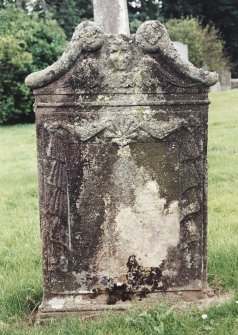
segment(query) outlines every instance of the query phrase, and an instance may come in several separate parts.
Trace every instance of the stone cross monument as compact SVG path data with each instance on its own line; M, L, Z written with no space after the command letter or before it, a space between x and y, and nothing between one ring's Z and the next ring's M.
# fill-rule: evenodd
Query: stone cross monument
M208 90L217 80L217 75L197 68L179 56L172 44L165 28L159 21L148 21L141 25L135 35L106 34L94 22L83 22L77 28L65 52L57 62L43 70L29 75L25 84L34 89L38 152L41 232L43 251L44 297L38 315L39 319L51 318L68 312L94 315L103 310L120 310L130 308L135 300L146 301L158 299L161 292L200 296L206 291L207 180L207 165L206 161L207 139Z
M113 34L123 34L128 35L130 34L128 14L127 5L127 0L93 0L94 14L94 22L103 28L104 33L108 34L112 33Z

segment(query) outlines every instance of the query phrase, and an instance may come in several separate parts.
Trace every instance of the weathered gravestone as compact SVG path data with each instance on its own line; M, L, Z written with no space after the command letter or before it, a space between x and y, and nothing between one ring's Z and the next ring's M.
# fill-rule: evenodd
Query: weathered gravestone
M43 245L44 299L40 309L39 318L45 318L67 312L93 313L98 310L128 308L134 299L151 300L160 292L173 292L200 295L206 288L207 183L207 167L206 163L208 90L217 80L217 75L194 67L191 63L181 58L173 46L163 25L155 21L148 21L141 25L135 35L105 35L93 22L84 22L78 26L67 49L58 62L44 70L27 76L26 83L34 89L38 150L41 228Z

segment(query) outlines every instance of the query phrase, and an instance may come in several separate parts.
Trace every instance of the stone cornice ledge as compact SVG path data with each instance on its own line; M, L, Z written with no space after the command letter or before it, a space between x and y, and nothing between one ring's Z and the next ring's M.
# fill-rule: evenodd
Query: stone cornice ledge
M147 21L138 28L135 37L139 48L140 48L145 52L155 53L157 52L162 54L162 55L174 69L176 71L185 75L185 76L203 84L207 86L213 86L218 80L218 74L214 72L211 72L196 68L192 63L181 57L174 47L164 26L158 21ZM93 51L102 47L106 36L103 32L100 27L96 26L94 22L87 21L78 25L67 48L59 60L43 70L31 74L26 78L25 83L32 88L39 88L47 85L56 80L68 71L75 63L80 55L84 51Z

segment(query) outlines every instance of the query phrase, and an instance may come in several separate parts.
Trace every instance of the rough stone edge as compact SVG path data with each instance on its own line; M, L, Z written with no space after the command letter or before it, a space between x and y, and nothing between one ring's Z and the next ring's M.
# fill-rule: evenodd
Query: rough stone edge
M47 85L56 80L68 71L74 64L83 51L93 51L102 47L106 36L103 32L102 29L93 22L85 21L77 26L70 42L67 48L59 60L43 70L30 74L25 80L25 84L32 88L39 88ZM143 50L147 52L160 52L176 71L185 75L186 76L207 86L213 86L218 80L218 73L206 71L195 67L192 63L181 57L173 45L166 29L159 21L145 21L138 29L135 36L138 46Z
M168 33L164 25L163 25L158 21L146 21L139 27L136 33L136 40L138 44L144 51L151 52L160 52L164 57L171 65L174 69L174 70L183 74L186 76L207 86L212 86L217 82L219 78L217 72L210 72L205 70L201 68L197 68L190 62L184 58L180 56L178 52L171 41Z
M41 71L35 72L27 76L25 80L25 84L31 88L37 88L45 86L49 84L60 77L68 71L75 63L82 52L83 51L93 51L98 49L104 44L105 35L99 26L95 25L95 22L87 21L83 22L77 26L70 42L68 46L63 54L58 61L49 66Z

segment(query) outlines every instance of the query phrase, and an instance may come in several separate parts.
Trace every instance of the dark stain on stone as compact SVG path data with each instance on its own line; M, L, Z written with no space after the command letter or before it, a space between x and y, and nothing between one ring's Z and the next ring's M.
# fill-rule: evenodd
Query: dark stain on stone
M147 292L146 287L151 292L157 290L162 291L167 289L169 284L169 277L163 277L162 272L165 268L165 261L163 261L159 267L144 267L138 264L135 254L129 257L127 264L128 270L127 279L128 277L128 284L134 289L142 289L142 296Z
M132 300L132 294L129 292L128 287L126 284L118 285L115 284L111 287L106 289L107 295L108 293L107 304L110 305L116 304L117 301L123 301L123 302Z
M94 288L93 290L92 288L92 292L94 293L90 294L90 299L96 299L101 293L102 295L102 290L98 288Z

